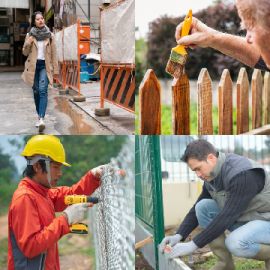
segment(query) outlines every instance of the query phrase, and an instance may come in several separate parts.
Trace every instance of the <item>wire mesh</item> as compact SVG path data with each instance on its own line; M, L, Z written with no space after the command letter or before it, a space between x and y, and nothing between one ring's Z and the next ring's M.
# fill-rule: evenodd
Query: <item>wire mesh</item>
M113 174L110 170L106 170L100 188L92 195L99 197L101 201L94 207L90 211L90 226L94 241L96 260L96 269L101 270L124 270L134 269L135 265L135 252L134 248L135 240L135 223L134 202L135 198L134 191L134 144L131 137L117 157L111 160L110 164L116 171L120 168L125 170L125 176L118 174Z
M142 221L146 230L153 235L154 243L155 263L156 261L155 269L158 269L158 245L164 236L163 204L162 199L161 167L160 160L160 147L159 136L136 136L135 145L135 209L136 217Z
M146 224L150 227L151 233L154 226L153 213L153 199L152 201L153 194L152 181L153 183L152 175L151 170L152 172L151 161L151 155L150 150L152 146L152 143L149 136L141 136L140 138L136 137L135 155L136 159L135 170L135 198L136 216L142 220Z

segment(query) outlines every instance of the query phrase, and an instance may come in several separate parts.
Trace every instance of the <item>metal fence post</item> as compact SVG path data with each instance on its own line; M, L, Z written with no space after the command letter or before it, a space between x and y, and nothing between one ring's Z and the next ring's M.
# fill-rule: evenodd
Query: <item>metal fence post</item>
M161 170L160 147L160 140L159 136L152 135L150 138L152 147L150 152L151 154L152 181L153 195L153 204L154 234L155 249L156 263L156 269L159 269L158 252L158 246L161 241L164 237L164 223L163 208L162 183Z

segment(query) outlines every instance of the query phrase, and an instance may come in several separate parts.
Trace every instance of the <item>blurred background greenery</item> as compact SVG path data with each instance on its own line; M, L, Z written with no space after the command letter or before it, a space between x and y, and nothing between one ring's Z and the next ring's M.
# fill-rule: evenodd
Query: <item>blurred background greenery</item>
M155 72L158 78L172 78L165 71L166 64L172 47L176 46L175 35L176 26L184 19L184 16L178 17L171 17L167 15L164 15L152 21L149 25L149 31L146 37L139 37L136 41L136 80L140 83L147 68L152 68ZM233 80L237 77L239 69L244 65L234 59L224 55L217 51L209 48L197 48L193 50L189 50L189 56L185 68L190 79L197 79L201 68L207 68L212 79L219 79L224 68L226 68L230 70ZM245 31L241 29L240 20L235 5L232 3L228 3L225 1L219 0L217 1L213 1L213 4L202 10L193 14L193 16L199 19L207 25L219 31L242 36L245 36ZM250 76L252 70L248 67L248 72ZM138 27L136 30L139 31Z
M59 136L59 137L65 148L66 151L67 161L73 166L69 167L63 167L63 175L59 181L59 185L65 185L70 186L75 183L89 170L95 167L109 162L111 158L117 156L117 155L126 139L126 136ZM6 212L14 191L17 187L19 181L22 177L23 164L19 168L15 157L20 155L21 152L25 143L31 136L22 136L18 137L11 136L8 141L9 147L8 147L5 139L5 150L3 146L3 141L1 145L1 135L0 138L0 210L0 215ZM9 138L6 135L4 139ZM20 161L21 164L24 161Z

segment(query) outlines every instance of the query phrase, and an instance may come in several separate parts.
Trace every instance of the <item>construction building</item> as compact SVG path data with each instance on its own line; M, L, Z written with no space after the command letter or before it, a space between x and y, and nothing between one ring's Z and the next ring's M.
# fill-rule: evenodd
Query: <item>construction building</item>
M60 30L63 28L75 23L79 18L82 24L90 25L91 31L90 44L91 52L100 53L100 10L104 7L116 2L115 0L50 0L1 0L0 5L0 66L23 66L25 59L22 53L22 49L25 37L30 27L30 17L33 12L38 11L43 12L46 23L52 31Z

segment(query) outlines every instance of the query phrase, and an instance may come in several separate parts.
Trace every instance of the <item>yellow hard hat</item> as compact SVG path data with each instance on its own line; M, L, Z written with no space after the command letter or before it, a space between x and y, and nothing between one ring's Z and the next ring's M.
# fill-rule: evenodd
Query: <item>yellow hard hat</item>
M47 156L53 160L53 161L58 162L66 166L71 166L70 164L66 163L65 158L65 152L64 148L62 144L58 138L52 135L37 135L30 138L25 146L25 147L21 155L26 157L30 157L36 155L42 155Z

